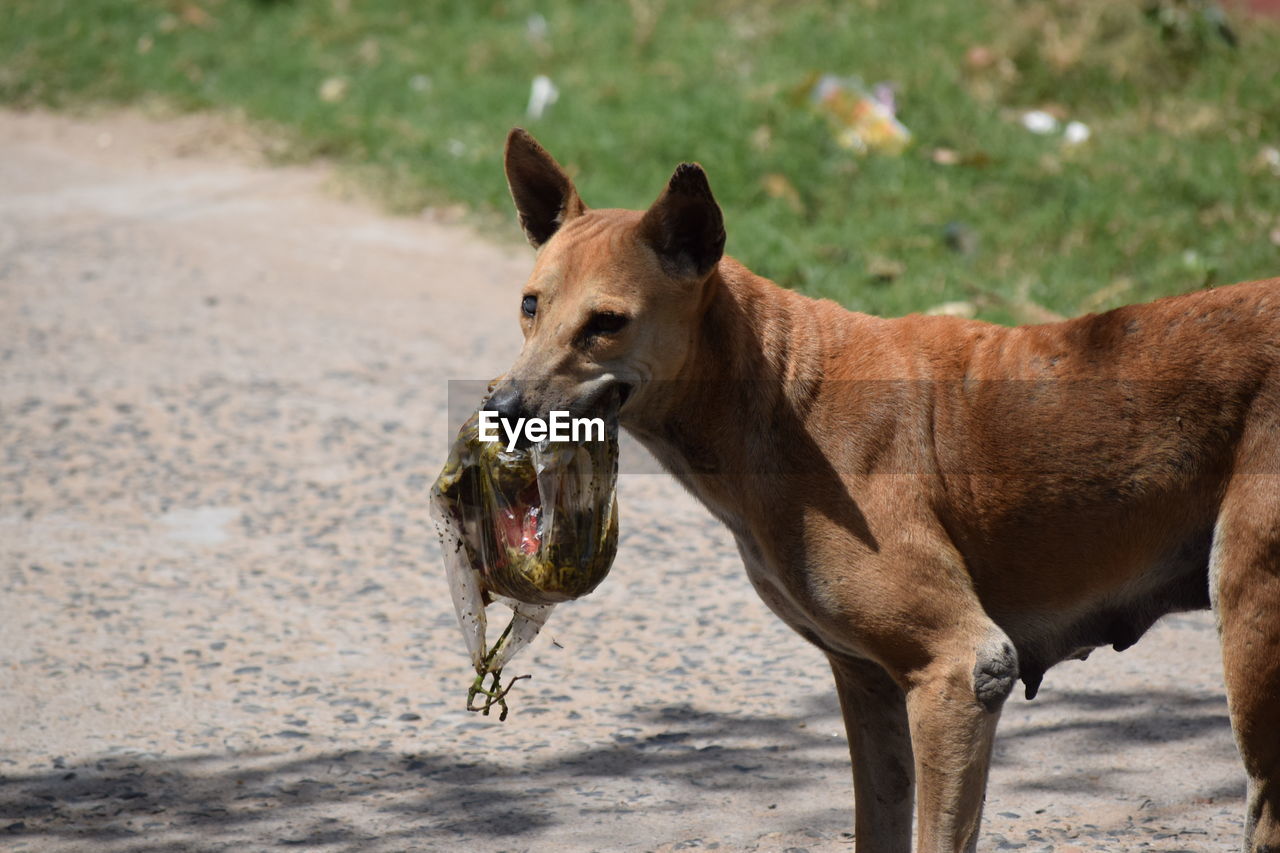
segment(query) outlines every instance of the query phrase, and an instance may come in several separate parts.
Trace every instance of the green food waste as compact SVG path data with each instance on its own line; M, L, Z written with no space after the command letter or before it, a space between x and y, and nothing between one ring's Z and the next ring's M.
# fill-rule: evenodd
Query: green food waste
M519 677L501 682L502 667L537 635L555 605L591 593L607 575L616 553L618 534L616 487L618 458L617 421L612 411L607 419L604 440L580 443L543 441L527 449L508 450L500 443L480 439L478 412L463 425L432 491L432 503L454 605L477 674L468 689L467 709L487 714L497 706L502 720L507 714L506 696ZM501 602L513 611L509 622L493 646L486 644L487 606Z

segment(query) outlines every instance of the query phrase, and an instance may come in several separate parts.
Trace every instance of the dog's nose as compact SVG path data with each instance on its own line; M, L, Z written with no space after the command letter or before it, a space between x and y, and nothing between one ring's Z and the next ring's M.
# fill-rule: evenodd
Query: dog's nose
M525 417L524 402L518 386L513 383L503 383L494 391L484 406L485 410L496 412L499 418L501 430L504 436L510 435L515 433L519 421ZM527 443L522 430L517 447L524 447Z
M515 421L523 416L523 402L519 388L513 383L504 383L497 388L489 398L484 409L496 412L501 419Z

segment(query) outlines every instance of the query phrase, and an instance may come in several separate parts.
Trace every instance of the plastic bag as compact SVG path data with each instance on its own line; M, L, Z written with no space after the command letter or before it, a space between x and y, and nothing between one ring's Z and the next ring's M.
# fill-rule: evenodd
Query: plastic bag
M605 418L605 440L576 443L543 441L527 449L507 450L500 442L481 441L477 413L463 425L432 491L432 505L455 609L477 675L468 694L468 708L486 713L496 704L503 720L507 713L505 697L514 680L503 689L500 680L501 669L540 632L555 604L588 594L606 577L616 552L618 532L616 490L618 449L616 416ZM493 646L486 646L486 605L496 601L512 609L512 619Z
M826 114L833 127L838 144L859 154L875 152L893 155L900 154L911 141L911 133L896 117L889 88L884 87L884 94L879 97L867 90L859 79L828 74L818 79L811 92L811 100L820 111Z

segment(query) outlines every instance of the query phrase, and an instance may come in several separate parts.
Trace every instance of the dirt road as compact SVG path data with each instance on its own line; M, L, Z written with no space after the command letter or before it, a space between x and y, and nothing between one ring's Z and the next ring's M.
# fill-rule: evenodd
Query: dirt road
M324 169L264 168L219 123L197 118L159 124L124 115L86 120L0 113L0 849L45 851L302 850L851 850L851 780L835 701L822 657L774 619L752 593L727 534L665 476L630 474L621 483L623 541L612 577L589 599L561 608L521 665L511 716L504 725L463 711L468 664L448 599L425 499L447 448L446 379L496 376L516 350L515 299L531 253L424 219L393 219L333 194ZM1230 735L1210 618L1171 617L1124 656L1105 650L1050 672L1038 700L1011 699L1001 724L983 850L1237 850L1244 783Z

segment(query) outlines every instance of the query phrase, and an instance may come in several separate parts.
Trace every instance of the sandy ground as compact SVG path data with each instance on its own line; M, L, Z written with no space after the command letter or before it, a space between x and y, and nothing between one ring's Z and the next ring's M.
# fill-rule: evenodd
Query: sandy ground
M215 122L198 118L158 124L127 114L87 120L0 112L0 849L33 851L314 850L851 850L851 785L841 724L823 658L774 619L754 597L726 534L666 476L631 474L621 480L623 539L612 577L590 598L562 608L516 670L534 675L517 686L506 724L464 711L467 665L426 510L428 488L446 454L446 380L498 375L516 352L515 294L532 258L522 246L496 246L461 228L422 219L393 219L335 195L324 169L264 168ZM1035 702L1012 698L1002 723L982 845L983 850L1237 850L1244 781L1229 731L1212 622L1199 614L1167 619L1124 656L1105 650L1051 672Z

